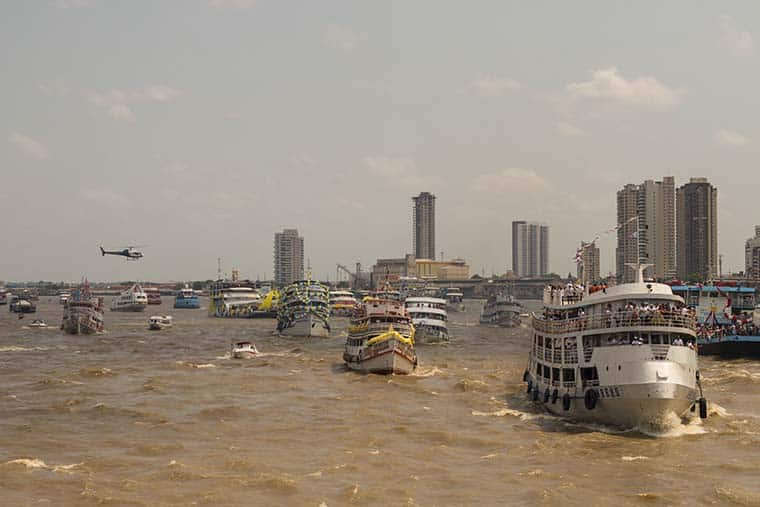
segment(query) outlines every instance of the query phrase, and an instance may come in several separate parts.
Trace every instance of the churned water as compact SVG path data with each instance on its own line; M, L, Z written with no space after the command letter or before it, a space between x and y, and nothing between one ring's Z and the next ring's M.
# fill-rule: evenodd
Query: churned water
M693 420L661 435L569 423L546 414L526 401L521 380L527 357L529 331L478 327L476 303L470 302L467 312L450 314L452 342L444 346L418 346L420 366L415 376L373 376L347 371L341 360L346 320L335 320L331 339L298 339L273 336L274 321L209 319L203 310L173 310L167 297L162 307L150 307L145 314L106 313L106 335L69 337L57 329L63 308L54 301L40 301L38 316L52 324L51 329L29 329L3 306L0 312L0 502L5 505L74 504L154 505L189 504L306 505L507 505L511 504L628 505L760 504L760 362L701 360L706 396L711 403L708 421ZM255 342L263 357L244 361L229 359L230 342L247 339ZM156 332L146 330L149 313L169 313L175 316L173 329Z

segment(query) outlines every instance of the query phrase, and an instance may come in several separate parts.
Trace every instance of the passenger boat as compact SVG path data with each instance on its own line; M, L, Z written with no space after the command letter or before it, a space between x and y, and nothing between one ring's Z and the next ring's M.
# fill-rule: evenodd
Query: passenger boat
M61 329L67 333L72 334L91 334L102 332L104 328L103 311L103 299L92 295L86 278L79 288L75 290L64 306L63 317L61 325Z
M232 345L231 352L231 356L236 359L249 359L257 356L259 353L255 346L251 342L247 341L241 341L243 342L238 342Z
M415 329L408 312L401 302L369 296L363 301L351 321L343 357L346 364L350 369L367 373L390 374L411 374L417 365L417 357L414 346Z
M520 325L523 310L521 305L510 295L497 294L489 297L486 302L481 312L480 319L480 323L486 325L494 325L504 327L515 327Z
M24 299L22 296L12 295L9 310L11 313L24 314L36 313L36 303L28 299Z
M68 292L60 292L58 295L59 304L63 305L68 301L71 296L72 295Z
M334 291L330 291L329 295L330 299L330 311L332 316L343 317L350 317L353 313L358 302L356 298L352 292L347 290L336 290Z
M7 305L11 297L11 293L10 292L3 289L0 289L0 305Z
M449 310L457 312L461 311L465 311L464 299L464 295L460 289L456 287L450 287L445 289L445 297L447 304Z
M163 315L161 316L151 316L149 320L149 330L161 330L167 328L172 327L172 316Z
M184 288L179 291L175 296L174 304L174 308L183 309L196 309L200 308L200 301L198 295L186 284Z
M683 297L687 304L696 310L698 324L697 335L698 351L700 355L709 355L724 358L760 358L760 315L756 308L756 288L733 285L700 285L672 285L673 292Z
M585 289L570 293L547 288L544 293L544 311L532 317L532 345L524 377L529 397L554 414L578 420L626 428L665 428L672 424L672 414L681 417L698 406L701 418L707 417L707 404L701 392L696 347L696 317L681 297L673 294L670 286L659 283L645 283L643 277L645 266L639 266L636 281L592 293Z
M142 312L146 308L148 303L147 296L139 284L134 284L131 287L112 299L110 307L111 311L130 312Z
M286 287L281 293L277 316L277 330L281 335L302 336L307 337L311 336L322 337L329 336L329 292L326 286L316 281L307 280L296 282Z
M447 326L447 301L441 298L427 297L407 297L405 301L405 306L409 314L415 329L415 341L418 343L437 343L449 341L449 334Z
M260 293L253 285L246 282L230 282L220 280L213 284L211 289L209 307L209 316L224 318L250 318L254 316L254 312L258 309L262 301Z
M253 312L252 317L255 318L276 318L279 304L279 290L269 287L267 287L262 300L258 307L258 309Z
M143 289L147 296L147 305L160 305L162 302L160 292L158 288L154 287L147 287Z

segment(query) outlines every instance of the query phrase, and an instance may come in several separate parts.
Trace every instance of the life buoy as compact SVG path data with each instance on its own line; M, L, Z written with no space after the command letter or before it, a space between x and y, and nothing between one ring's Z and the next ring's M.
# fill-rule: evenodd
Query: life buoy
M595 389L588 389L584 395L584 405L587 410L593 410L597 403L599 395Z
M556 402L558 398L558 389L555 388L552 393L551 402L552 404L556 404Z
M570 408L571 404L571 398L569 394L570 393L565 393L562 398L562 402L563 410L567 412Z
M707 402L705 398L701 397L699 400L699 410L700 418L702 419L706 419L707 417Z
M550 397L550 389L547 387L544 392L543 401L545 403L547 403L549 401Z
M531 392L532 388L532 380L528 379L527 384L527 388L526 392L529 393Z

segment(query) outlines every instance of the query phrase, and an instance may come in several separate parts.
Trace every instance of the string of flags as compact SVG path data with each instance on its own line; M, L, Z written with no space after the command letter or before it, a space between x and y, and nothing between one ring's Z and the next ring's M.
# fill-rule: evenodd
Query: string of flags
M599 233L589 242L582 242L582 246L578 248L574 257L573 260L576 264L580 264L582 261L583 250L592 246L602 237L616 232L626 225L638 219L638 216L633 216L628 220L612 228ZM638 231L636 231L630 236L633 238L638 238Z

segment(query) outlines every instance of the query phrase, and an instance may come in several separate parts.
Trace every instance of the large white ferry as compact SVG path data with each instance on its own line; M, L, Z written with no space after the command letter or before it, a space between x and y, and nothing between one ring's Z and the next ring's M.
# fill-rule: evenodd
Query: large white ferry
M351 316L355 310L358 303L356 298L352 292L347 290L334 290L329 293L330 306L331 316L347 317Z
M346 365L351 369L367 373L390 374L410 374L417 366L417 357L414 348L414 337L415 331L409 315L402 303L396 300L367 297L363 301L351 322L343 356Z
M310 337L328 337L330 332L329 317L329 292L326 286L316 281L306 280L295 282L284 289L281 295L277 311L277 331L283 335Z
M251 318L258 309L262 301L261 295L257 289L242 282L231 282L219 281L212 285L209 304L209 316L229 318Z
M446 309L447 303L445 299L430 297L407 297L405 301L405 305L414 325L415 331L415 341L418 343L437 343L449 341L449 334L447 326L447 322L448 318Z
M142 312L148 306L148 297L139 284L134 284L134 285L117 296L111 301L111 311L136 312Z
M544 293L544 311L532 317L532 343L527 369L524 374L529 396L552 413L574 419L628 428L665 428L673 422L672 414L681 417L698 407L701 418L707 416L707 404L701 394L696 347L696 319L694 313L686 307L682 298L673 294L669 285L643 282L643 271L646 266L638 266L637 281L603 289L592 293L579 287L571 290L547 288Z
M486 325L495 325L503 327L515 327L520 325L521 319L522 306L510 295L498 294L489 297L483 307L480 317L480 323Z
M464 299L464 295L460 289L456 287L449 287L445 289L445 297L448 303L448 308L451 310L456 312L461 311L465 311Z
M64 304L64 308L61 329L70 334L92 334L102 332L104 328L103 311L103 299L92 295L90 291L88 281L84 280L81 285L67 300Z

